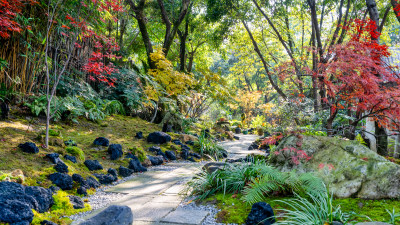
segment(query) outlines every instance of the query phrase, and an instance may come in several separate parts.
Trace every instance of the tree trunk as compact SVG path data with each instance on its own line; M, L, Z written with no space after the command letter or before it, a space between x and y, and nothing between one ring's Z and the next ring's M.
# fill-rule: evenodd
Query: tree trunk
M388 137L387 135L384 127L380 126L376 123L375 124L375 132L377 139L377 153L382 156L388 156Z
M400 22L400 5L399 0L391 0L391 2L393 9L394 12L398 21Z

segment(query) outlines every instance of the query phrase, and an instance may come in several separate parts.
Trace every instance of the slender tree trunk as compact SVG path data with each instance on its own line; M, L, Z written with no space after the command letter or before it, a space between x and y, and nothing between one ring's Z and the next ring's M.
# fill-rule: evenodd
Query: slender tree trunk
M393 8L394 14L395 14L398 21L400 22L400 5L399 0L391 0L391 3Z

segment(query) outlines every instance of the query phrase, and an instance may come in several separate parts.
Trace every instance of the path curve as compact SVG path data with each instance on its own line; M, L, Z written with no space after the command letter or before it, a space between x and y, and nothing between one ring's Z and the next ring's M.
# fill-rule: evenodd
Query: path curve
M133 178L123 183L118 184L106 190L105 192L112 193L117 193L122 196L120 200L110 203L114 205L124 205L130 207L133 213L134 221L133 225L200 225L208 215L210 211L204 210L190 210L178 207L185 198L181 194L187 181L191 179L201 168L207 161L197 163L177 162L169 163L161 167L156 167L151 171L139 174ZM247 150L251 143L259 137L255 135L237 135L240 139L236 141L227 141L219 143L228 151L228 159L234 159L243 158L252 153L258 154L263 152L256 150L251 151ZM100 212L103 208L93 211L87 216L71 223L76 225Z

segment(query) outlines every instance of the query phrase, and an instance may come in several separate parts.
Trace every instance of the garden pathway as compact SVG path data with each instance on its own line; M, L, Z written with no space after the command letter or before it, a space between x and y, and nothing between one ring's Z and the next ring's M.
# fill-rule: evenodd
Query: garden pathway
M132 210L134 218L134 225L193 225L201 224L209 213L208 211L200 210L189 210L178 207L184 198L182 194L184 190L186 182L194 176L206 162L196 163L174 162L176 163L168 163L160 169L139 174L132 179L107 189L106 192L120 193L125 195L119 201L111 203L113 204L129 206ZM259 136L251 135L237 135L241 138L237 141L228 141L220 143L229 153L229 158L235 159L242 158L251 153L257 153L257 151L252 151L246 150L250 145ZM94 216L103 209L98 209L85 218ZM78 220L72 224L78 224L83 220Z

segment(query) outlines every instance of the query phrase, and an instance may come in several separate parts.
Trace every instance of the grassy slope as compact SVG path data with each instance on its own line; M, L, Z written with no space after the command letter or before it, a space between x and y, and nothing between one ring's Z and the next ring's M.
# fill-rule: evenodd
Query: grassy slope
M161 130L158 125L152 124L137 118L128 117L118 115L110 116L99 124L85 120L80 120L78 124L73 124L55 123L50 127L54 130L62 134L58 137L51 138L57 138L61 141L73 139L83 151L85 155L85 159L96 159L102 164L104 169L94 173L107 173L108 168L117 168L121 165L127 167L129 160L122 158L119 160L111 161L105 147L96 147L92 146L94 139L101 136L109 139L110 143L121 144L123 148L124 153L131 152L138 156L152 153L143 151L154 144L149 143L144 139L139 140L135 138L136 132L142 131L145 138L151 132ZM53 165L45 156L46 154L56 152L62 156L66 154L65 146L51 146L48 150L41 147L42 144L38 136L43 133L44 125L40 123L31 124L26 120L20 118L5 122L0 120L0 182L4 178L4 174L8 174L16 169L21 169L25 176L25 180L23 184L47 187L52 186L51 182L47 178L48 175L55 172ZM92 174L78 158L78 163L74 164L67 160L63 160L69 167L69 175L78 173L85 177ZM22 152L17 146L28 141L36 143L40 150L38 154L31 154ZM50 218L58 217L76 212L64 212L60 214L59 209L56 214L46 213L46 215L37 215L37 217ZM178 148L173 144L165 144L161 146L164 150L169 149ZM77 186L74 189L66 192L69 194L76 194ZM56 222L64 224L69 224L68 220L61 221L57 220ZM177 139L176 134L169 134ZM95 190L89 190L90 194Z

